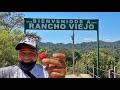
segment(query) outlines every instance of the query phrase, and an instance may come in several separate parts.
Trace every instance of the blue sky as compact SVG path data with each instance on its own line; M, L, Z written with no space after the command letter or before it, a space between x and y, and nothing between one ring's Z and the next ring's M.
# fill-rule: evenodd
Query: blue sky
M113 42L119 40L120 40L120 12L22 12L24 13L26 18L44 18L61 19L99 19L99 39L107 42ZM38 35L42 37L41 43L42 42L46 42L59 43L63 43L67 44L68 43L72 43L71 34L72 36L73 31L71 30L27 30L27 32L36 32L37 34ZM94 31L89 30L91 31L86 30L88 31L82 30L78 30L74 31L75 35L75 43L79 43L86 42L96 41L97 39L97 33L98 32Z

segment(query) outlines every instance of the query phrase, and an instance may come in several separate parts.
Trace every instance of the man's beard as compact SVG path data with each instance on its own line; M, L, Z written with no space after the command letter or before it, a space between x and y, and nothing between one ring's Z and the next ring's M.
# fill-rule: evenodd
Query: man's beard
M28 72L32 70L36 63L36 61L32 62L30 62L18 61L18 65L20 69L21 68L24 72Z

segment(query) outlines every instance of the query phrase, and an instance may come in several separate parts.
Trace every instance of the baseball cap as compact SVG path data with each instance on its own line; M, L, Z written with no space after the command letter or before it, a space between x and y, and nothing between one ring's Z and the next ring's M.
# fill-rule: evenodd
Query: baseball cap
M27 45L37 50L36 40L35 42L34 38L29 37L25 37L24 40L22 40L17 44L15 49L18 50L19 50L22 45Z

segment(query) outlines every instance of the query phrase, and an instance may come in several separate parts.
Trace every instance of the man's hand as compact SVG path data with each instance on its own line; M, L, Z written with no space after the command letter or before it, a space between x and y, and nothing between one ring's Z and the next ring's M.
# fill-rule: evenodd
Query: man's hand
M48 72L50 78L65 78L66 72L66 63L65 65L66 58L65 54L61 53L57 53L53 54L53 57L51 58L46 58L42 60L42 62L45 66L46 64L46 69ZM58 60L55 60L56 59Z

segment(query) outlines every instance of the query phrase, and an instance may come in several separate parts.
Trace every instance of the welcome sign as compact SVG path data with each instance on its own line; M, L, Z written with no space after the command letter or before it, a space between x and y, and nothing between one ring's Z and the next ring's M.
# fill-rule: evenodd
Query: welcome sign
M24 18L24 25L26 31L26 29L39 30L98 30L98 19L51 19L37 18Z

